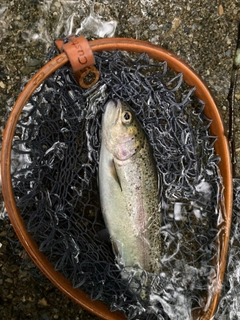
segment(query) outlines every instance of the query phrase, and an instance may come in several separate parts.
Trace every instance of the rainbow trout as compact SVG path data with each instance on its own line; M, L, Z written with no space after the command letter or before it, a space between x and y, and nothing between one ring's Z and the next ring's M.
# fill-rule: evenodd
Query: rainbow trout
M160 237L160 228L161 218L159 206L159 194L158 177L150 146L143 131L131 110L126 104L118 100L117 103L110 101L107 103L102 122L102 137L99 166L99 177L100 197L103 216L110 235L113 250L119 265L128 271L134 268L140 268L151 273L159 271L160 249L161 244Z

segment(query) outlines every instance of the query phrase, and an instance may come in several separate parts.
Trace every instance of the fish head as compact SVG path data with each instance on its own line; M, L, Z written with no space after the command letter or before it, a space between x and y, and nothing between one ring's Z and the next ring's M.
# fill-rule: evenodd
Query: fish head
M135 116L129 106L123 102L122 103L119 99L116 103L112 100L107 103L102 122L102 143L104 143L109 151L113 156L119 160L126 160L130 158L137 153L140 149L144 147L145 141L145 136L143 131Z

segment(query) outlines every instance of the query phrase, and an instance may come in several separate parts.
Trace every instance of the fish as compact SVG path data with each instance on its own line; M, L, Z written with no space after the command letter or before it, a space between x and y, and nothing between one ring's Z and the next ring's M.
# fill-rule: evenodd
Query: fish
M118 100L110 100L106 105L102 118L101 137L101 143L99 161L99 189L102 214L107 228L109 232L113 250L118 265L128 271L138 268L147 272L152 273L158 272L160 267L160 262L161 240L160 234L161 220L161 212L159 202L159 194L160 186L156 164L153 157L153 153L150 145L144 132L130 107L125 102Z

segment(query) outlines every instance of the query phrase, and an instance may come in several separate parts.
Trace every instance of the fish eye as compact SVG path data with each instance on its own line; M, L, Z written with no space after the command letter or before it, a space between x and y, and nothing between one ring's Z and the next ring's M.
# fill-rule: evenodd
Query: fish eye
M126 124L130 124L132 121L132 116L131 112L127 111L124 111L122 114L122 123Z

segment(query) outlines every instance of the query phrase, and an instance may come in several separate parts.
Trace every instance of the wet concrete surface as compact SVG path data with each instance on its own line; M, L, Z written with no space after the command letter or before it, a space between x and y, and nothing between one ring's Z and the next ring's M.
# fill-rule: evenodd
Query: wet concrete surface
M237 29L237 24L240 19L240 2L228 0L224 1L211 1L207 0L195 1L165 1L160 4L158 0L99 1L94 3L90 1L59 1L18 0L8 1L0 0L0 128L4 127L6 110L11 108L20 92L21 85L29 79L46 61L46 52L54 39L63 33L67 35L80 28L81 22L92 12L103 21L117 21L115 37L130 37L148 41L161 46L178 55L184 60L200 75L211 91L223 116L224 122L227 129L228 121L228 105L227 96L229 88L232 65L236 45ZM98 319L82 309L67 298L42 276L36 277L33 273L34 268L22 248L10 245L17 240L13 231L7 232L9 225L9 220L0 220L0 319ZM235 129L238 164L237 174L239 175L240 161L240 113L239 109L240 97L240 80L237 86L235 103L236 107ZM91 25L85 25L82 29L83 34L89 39L97 38L97 32Z

